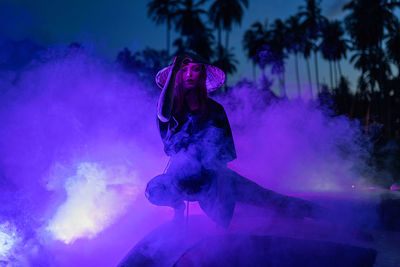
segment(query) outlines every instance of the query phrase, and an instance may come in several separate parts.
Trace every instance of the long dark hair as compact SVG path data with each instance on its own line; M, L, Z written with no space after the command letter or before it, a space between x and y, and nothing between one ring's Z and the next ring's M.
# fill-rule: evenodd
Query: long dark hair
M183 81L182 72L178 71L176 76L175 83L174 93L173 112L177 117L184 117L188 111L185 104L185 100L183 86ZM208 95L207 96L206 80L207 76L205 64L201 64L201 69L199 86L195 89L198 94L197 94L199 102L199 111L202 117L205 117L207 114L207 106L206 106Z

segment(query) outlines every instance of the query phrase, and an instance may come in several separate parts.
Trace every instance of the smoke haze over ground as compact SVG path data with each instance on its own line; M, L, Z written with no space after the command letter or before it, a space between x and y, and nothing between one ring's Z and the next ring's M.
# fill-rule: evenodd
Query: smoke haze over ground
M171 209L152 206L144 197L145 184L153 177L163 172L168 160L164 153L156 122L156 104L159 96L133 76L125 73L114 65L77 51L66 54L49 50L43 60L34 62L20 72L0 71L1 102L0 115L0 201L0 261L9 262L17 266L21 264L31 265L74 266L80 264L109 266L117 264L130 247L154 227L170 219ZM345 192L351 191L352 185L363 186L368 183L364 174L372 171L368 165L368 144L362 137L359 124L344 117L332 117L326 108L320 108L316 103L297 100L274 102L268 107L261 103L264 93L253 88L233 88L228 95L215 97L226 109L231 125L238 156L229 166L246 177L266 187L283 193L340 191Z
M243 175L252 179L267 187L278 190L298 192L323 191L348 191L356 184L360 185L365 182L361 174L366 171L373 171L367 164L369 144L362 134L358 121L351 121L345 116L334 117L328 107L320 106L314 101L306 102L300 99L286 100L275 102L268 106L262 103L264 93L250 88L232 89L228 96L220 101L224 103L231 121L238 152L238 160L232 163L232 167L240 171Z

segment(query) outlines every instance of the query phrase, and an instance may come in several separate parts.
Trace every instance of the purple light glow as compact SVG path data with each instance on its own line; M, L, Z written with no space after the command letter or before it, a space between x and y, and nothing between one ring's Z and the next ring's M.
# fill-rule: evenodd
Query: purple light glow
M400 186L397 184L393 184L390 188L391 191L399 191L400 190Z

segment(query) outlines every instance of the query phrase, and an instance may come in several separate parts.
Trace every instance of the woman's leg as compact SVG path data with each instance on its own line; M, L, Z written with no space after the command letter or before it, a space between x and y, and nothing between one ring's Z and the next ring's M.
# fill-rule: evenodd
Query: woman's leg
M175 187L173 181L173 176L167 174L163 174L155 177L148 182L145 193L146 197L152 204L160 206L168 206L174 208L175 214L174 219L181 217L183 218L183 214L185 209L185 205L184 200L182 195Z
M315 217L314 215L320 209L319 205L313 203L309 201L280 194L271 190L266 189L233 171L227 168L227 175L233 179L235 183L235 189L236 200L243 203L263 207L272 209L280 213L281 215L293 217Z
M201 194L198 200L201 208L209 217L219 225L223 227L228 227L232 218L235 206L236 199L235 194L235 185L232 179L228 176L226 176L224 172L219 172L227 167L222 167L218 170L212 170L210 169L206 170L206 174L213 177L212 182L208 190L207 190Z

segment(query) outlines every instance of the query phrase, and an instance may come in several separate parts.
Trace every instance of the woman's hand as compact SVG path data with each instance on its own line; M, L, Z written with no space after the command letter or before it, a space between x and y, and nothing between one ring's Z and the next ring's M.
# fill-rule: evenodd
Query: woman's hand
M176 73L181 68L182 64L186 61L190 62L193 60L184 55L179 55L175 57L172 65L173 66L172 71L174 71Z

